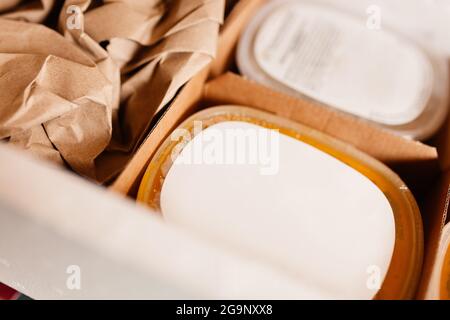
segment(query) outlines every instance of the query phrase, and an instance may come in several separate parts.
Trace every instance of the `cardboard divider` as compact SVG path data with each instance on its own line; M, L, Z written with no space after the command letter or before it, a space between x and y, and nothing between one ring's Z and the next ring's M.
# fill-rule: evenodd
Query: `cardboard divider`
M280 93L231 73L227 73L204 84L208 70L205 69L186 86L161 118L119 178L114 183L111 189L135 197L138 186L148 163L158 147L176 126L195 111L208 106L230 104L248 106L263 110L298 122L348 143L383 162L400 174L405 181L415 193L420 193L422 188L427 188L437 176L439 172L436 149L419 142L409 140L393 134L368 122L326 107Z
M383 162L399 173L406 182L417 191L434 179L439 172L437 152L435 148L416 141L409 140L391 133L384 129L373 125L369 122L318 104L296 98L276 91L232 73L227 73L209 82L205 86L203 100L207 101L208 105L234 104L254 107L295 121L339 139L352 145L364 152Z

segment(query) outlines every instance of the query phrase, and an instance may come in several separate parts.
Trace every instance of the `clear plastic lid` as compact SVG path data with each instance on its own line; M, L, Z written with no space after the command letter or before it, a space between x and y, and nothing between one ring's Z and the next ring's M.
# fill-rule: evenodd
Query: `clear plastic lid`
M289 94L313 100L348 113L374 122L406 137L423 140L433 135L444 122L447 112L447 72L445 60L436 58L412 41L382 25L379 29L374 29L367 25L366 21L330 6L322 5L308 1L274 1L266 5L257 13L244 32L240 40L237 52L237 64L243 75Z

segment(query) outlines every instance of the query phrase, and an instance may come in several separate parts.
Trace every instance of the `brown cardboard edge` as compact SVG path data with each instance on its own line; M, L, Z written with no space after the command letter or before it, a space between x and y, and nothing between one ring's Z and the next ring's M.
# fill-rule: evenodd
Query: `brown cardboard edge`
M390 163L394 161L415 159L426 160L437 160L437 152L435 148L416 141L410 140L393 134L385 130L360 119L302 99L295 98L273 90L236 74L229 72L206 83L204 98L213 103L219 103L226 102L258 108L301 123L354 145L361 150L384 162ZM396 148L388 150L391 146Z
M138 185L143 175L147 165L158 146L179 123L184 116L189 113L190 109L200 101L202 95L203 87L209 72L209 67L205 67L202 71L193 78L185 85L171 105L163 115L160 120L151 131L132 158L128 163L125 168L114 182L108 189L126 195L135 195L137 192Z
M254 13L266 0L240 0L235 6L228 17L221 31L219 42L219 48L216 57L212 63L211 62L210 77L212 78L216 77L228 70L234 58L234 54L238 41L241 32Z

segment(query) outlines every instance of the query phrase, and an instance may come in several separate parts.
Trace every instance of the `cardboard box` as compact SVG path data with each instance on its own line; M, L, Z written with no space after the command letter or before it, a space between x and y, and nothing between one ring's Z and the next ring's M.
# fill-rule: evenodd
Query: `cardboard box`
M148 209L119 198L116 193L134 198L148 163L159 146L184 119L199 109L218 104L240 104L264 110L299 122L343 140L382 161L399 173L412 190L420 205L425 227L425 257L422 280L418 292L418 299L423 297L435 259L440 234L447 217L450 189L450 172L446 171L449 166L450 152L448 144L450 133L448 122L434 141L436 147L398 137L365 121L322 106L287 96L228 72L233 69L234 51L241 31L264 0L241 0L234 7L222 28L216 60L185 85L171 104L160 117L139 149L121 174L110 187L109 193L68 173L61 173L35 161L6 153L0 147L5 163L14 163L21 172L9 189L5 187L0 196L17 214L7 211L0 235L0 243L4 242L8 230L15 230L33 245L33 257L29 253L30 247L24 242L15 243L7 250L9 262L22 267L15 270L0 260L0 280L32 297L41 298L111 297L148 298L206 297L197 292L207 293L209 298L224 297L194 281L195 277L204 275L207 270L196 270L194 262L177 257L175 253L190 252L199 258L219 260L223 253L195 240L189 235L156 221ZM65 275L56 272L71 263L71 259L79 259L96 285L80 292L67 290L64 286ZM2 172L1 177L11 182L16 172ZM179 264L185 266L182 276L177 269L168 267ZM142 285L145 281L159 284L153 287ZM179 287L180 282L188 289L188 294ZM149 258L148 254L158 258L157 264ZM32 258L34 267L28 266Z
M350 144L383 162L399 174L413 192L420 206L425 228L425 255L422 278L417 297L422 298L426 289L436 256L437 248L442 228L446 222L450 190L450 173L448 169L450 162L450 147L448 143L450 137L449 120L432 141L434 146L397 136L367 121L318 104L302 100L280 93L248 80L228 70L233 70L235 49L240 33L264 0L241 0L235 7L227 19L221 32L217 57L213 63L199 74L186 85L158 122L128 165L111 187L115 191L135 198L142 177L151 158L159 146L178 124L196 111L209 106L228 104L249 106L285 117L326 133Z

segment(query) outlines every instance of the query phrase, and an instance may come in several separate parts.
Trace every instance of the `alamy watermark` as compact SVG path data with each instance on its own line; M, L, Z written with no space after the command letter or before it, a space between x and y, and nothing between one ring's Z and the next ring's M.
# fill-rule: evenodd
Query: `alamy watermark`
M69 265L66 269L66 273L69 275L66 280L66 287L70 290L81 290L81 270L80 266L76 265Z
M381 9L379 6L375 5L370 5L366 10L366 12L368 16L366 23L367 28L371 30L380 30L381 28Z
M203 130L203 123L195 120L193 132L186 129L180 128L176 129L171 135L171 140L179 142L172 151L171 158L174 164L186 164L191 165L195 164L218 165L254 165L259 167L259 173L262 175L274 175L278 173L279 169L279 148L280 134L278 130L268 129L257 126L245 127L234 127L218 128L213 126ZM190 143L189 147L186 146Z
M82 29L83 19L82 11L80 7L76 5L71 5L66 8L66 13L68 16L66 22L66 26L68 30L80 30Z
M367 267L366 272L368 273L368 277L366 283L366 287L370 290L378 290L380 289L382 284L381 269L379 266L375 265L371 265Z

